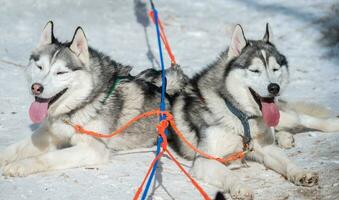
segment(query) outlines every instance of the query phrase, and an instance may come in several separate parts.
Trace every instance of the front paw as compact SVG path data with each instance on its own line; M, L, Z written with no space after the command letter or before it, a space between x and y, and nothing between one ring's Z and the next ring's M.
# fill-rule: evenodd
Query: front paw
M289 177L288 178L290 181L296 185L301 186L311 187L318 184L319 176L318 174L314 172L304 171L300 171L298 172L293 174Z
M291 148L295 146L295 141L293 135L291 133L283 131L280 131L276 133L276 143L277 143L279 147L286 149L287 149Z
M21 160L13 162L12 162L4 166L2 171L4 176L10 176L15 177L17 176L22 177L39 172L39 171L43 171L43 165L35 159L23 159L25 160Z
M230 192L232 199L237 200L252 200L254 195L251 189L244 185L238 185L230 189Z

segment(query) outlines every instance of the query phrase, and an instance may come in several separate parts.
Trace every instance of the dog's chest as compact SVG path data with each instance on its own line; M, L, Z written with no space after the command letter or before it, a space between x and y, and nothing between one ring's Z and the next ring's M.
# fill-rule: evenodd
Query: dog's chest
M263 120L264 119L258 118L257 119L251 120L250 119L249 125L250 123L251 134L252 138L261 144L270 144L274 143L274 137L272 132L270 128L266 126Z
M49 130L52 134L58 138L71 138L75 133L74 129L70 125L64 124L66 123L61 120L56 120L58 121L50 121L48 125L49 129Z

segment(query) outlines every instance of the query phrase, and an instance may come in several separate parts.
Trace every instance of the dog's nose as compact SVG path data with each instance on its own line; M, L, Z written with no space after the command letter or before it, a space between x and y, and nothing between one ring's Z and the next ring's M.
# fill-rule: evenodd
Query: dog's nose
M32 93L35 95L40 95L42 93L44 89L42 85L38 83L34 83L31 87Z
M278 94L280 90L280 86L278 84L274 83L270 83L268 86L268 90L270 94L275 95L277 95Z

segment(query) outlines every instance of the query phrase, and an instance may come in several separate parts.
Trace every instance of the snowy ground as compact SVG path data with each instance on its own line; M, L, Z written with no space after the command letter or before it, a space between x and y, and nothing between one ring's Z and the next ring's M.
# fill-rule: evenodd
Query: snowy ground
M266 22L270 22L274 32L275 44L288 58L291 71L291 83L284 96L288 100L303 100L318 103L328 107L333 111L333 115L338 114L339 83L338 52L333 46L327 48L321 41L329 20L338 21L338 15L332 16L334 1L313 0L289 1L264 0L260 1L247 0L214 1L192 0L173 0L169 1L155 1L159 11L176 58L187 74L192 75L214 59L228 44L232 28L237 22L243 25L247 38L262 38ZM136 5L135 1L118 0L112 1L64 1L60 0L48 1L18 1L0 0L0 85L0 151L12 143L30 135L32 126L28 118L28 106L32 101L22 68L3 62L8 61L23 65L27 63L30 52L36 45L42 28L48 20L52 19L55 23L55 35L62 40L70 40L76 27L80 24L84 29L91 45L113 57L117 61L135 66L133 74L152 66L157 67L158 57L153 24L138 23L136 13L140 17L140 12L135 11ZM24 178L8 178L0 177L0 199L131 199L153 156L153 148L120 153L113 156L110 163L93 169L75 169L34 175ZM309 132L296 135L297 147L286 151L292 159L307 168L320 172L320 186L311 188L296 187L280 176L255 163L250 163L251 167L238 170L239 174L254 190L257 199L339 199L339 133L330 133ZM164 158L160 175L152 199L200 199L199 195L168 158ZM217 188L202 184L212 196ZM192 163L182 160L188 169ZM151 60L153 53L157 61Z

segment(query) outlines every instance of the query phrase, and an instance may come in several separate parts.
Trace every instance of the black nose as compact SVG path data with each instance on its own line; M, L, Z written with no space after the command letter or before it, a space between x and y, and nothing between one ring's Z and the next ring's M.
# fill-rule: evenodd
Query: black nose
M43 86L39 83L34 83L31 87L32 93L35 95L40 95L43 91L44 90Z
M278 94L280 90L280 86L278 84L274 83L270 83L268 86L268 90L270 94L275 95L277 95Z

